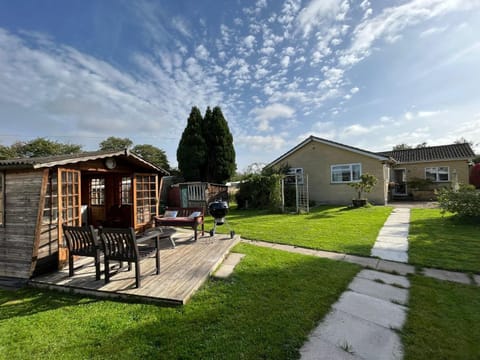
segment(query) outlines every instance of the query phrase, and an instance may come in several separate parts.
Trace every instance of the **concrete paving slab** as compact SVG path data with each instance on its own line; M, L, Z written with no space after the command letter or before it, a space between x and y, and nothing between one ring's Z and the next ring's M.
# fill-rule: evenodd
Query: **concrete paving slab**
M403 263L407 263L408 261L408 254L404 251L396 251L392 250L378 249L372 248L371 255L371 256L375 256L381 258L379 259L394 261Z
M346 255L341 253L330 252L317 250L316 252L315 250L315 256L319 257L326 258L333 260L344 260Z
M315 256L316 251L312 249L308 249L300 247L292 247L290 251L294 253L296 253L300 254L305 255ZM284 249L286 249L285 247Z
M242 239L242 242L249 244L250 244L263 247L272 248L275 246L275 245L276 244L267 242L251 240Z
M400 288L386 284L362 278L357 276L349 285L349 289L355 292L366 295L383 300L405 305L408 303L408 290L404 288Z
M373 249L386 250L401 251L405 252L408 251L408 243L406 242L397 242L383 241L383 238L379 238L375 243Z
M396 228L390 227L386 227L384 224L384 227L379 231L379 235L377 236L399 237L403 238L407 238L409 232L408 228L400 228L394 227Z
M428 277L437 278L435 279L450 281L458 283L469 284L471 284L471 280L469 276L466 274L462 273L436 269L424 268L423 270L423 274Z
M415 269L413 266L396 262L389 261L383 260L379 260L378 264L376 269L382 271L390 272L392 273L396 273L402 275L412 274L415 273Z
M475 281L476 285L479 285L480 287L480 275L473 275L474 283Z
M373 258L356 256L352 255L345 255L344 259L343 260L348 262L357 264L365 267L369 267L374 268L377 266L378 260Z
M384 235L379 235L377 238L376 242L379 241L386 242L394 244L408 244L408 240L407 237L388 236Z
M397 285L401 286L405 288L410 288L410 283L408 279L404 276L394 275L383 272L365 269L357 274L357 277L366 279L371 280L380 280L387 284L393 285Z
M245 255L246 254L234 253L230 253L227 257L223 262L217 271L215 272L214 277L221 278L225 279L229 277L233 272L236 266L241 260Z
M317 337L336 345L340 347L347 347L357 356L363 359L376 360L397 360L402 359L403 355L402 347L399 336L392 330L349 314L338 310L334 310L326 316L325 321L317 328L312 336Z
M310 338L303 346L300 351L301 356L301 360L319 360L323 359L340 360L363 360L359 357L351 354L340 347L324 340L316 338Z
M389 328L401 329L406 319L406 307L387 301L351 291L346 291L341 296L339 300L333 306L334 309L342 311L384 327Z

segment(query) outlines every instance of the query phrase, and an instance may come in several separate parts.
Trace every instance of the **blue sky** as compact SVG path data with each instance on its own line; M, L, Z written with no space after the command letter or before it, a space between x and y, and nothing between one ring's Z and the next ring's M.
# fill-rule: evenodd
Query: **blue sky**
M100 141L109 136L128 137L136 144L151 144L165 150L172 166L176 166L176 149L192 106L196 105L204 112L207 106L221 106L234 137L238 170L243 171L251 162L269 163L311 134L372 151L388 150L399 143L437 145L450 143L462 137L475 142L475 150L480 153L480 0L350 0L268 0L248 1L192 0L160 1L0 0L0 144L8 145L17 140L27 141L40 136L53 140L84 145L84 150L96 150Z

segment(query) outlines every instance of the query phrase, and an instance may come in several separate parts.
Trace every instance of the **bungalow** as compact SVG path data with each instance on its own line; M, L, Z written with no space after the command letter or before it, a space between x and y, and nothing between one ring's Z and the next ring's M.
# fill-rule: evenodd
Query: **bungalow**
M67 250L63 241L62 224L73 225L83 224L133 227L138 232L151 225L152 216L158 215L159 181L166 171L125 150L116 152L91 152L69 155L35 158L0 160L0 278L28 279L34 275L63 266L68 258Z
M387 204L389 196L389 185L391 181L395 182L395 196L408 196L407 182L416 178L427 179L441 186L449 185L454 181L461 183L468 183L469 165L475 155L468 144L460 144L376 153L314 136L311 136L266 166L273 167L279 167L288 166L301 176L308 173L309 199L318 203L349 204L356 194L348 184L359 180L362 174L367 173L374 175L378 180L377 184L368 196L369 201L375 204L382 205Z

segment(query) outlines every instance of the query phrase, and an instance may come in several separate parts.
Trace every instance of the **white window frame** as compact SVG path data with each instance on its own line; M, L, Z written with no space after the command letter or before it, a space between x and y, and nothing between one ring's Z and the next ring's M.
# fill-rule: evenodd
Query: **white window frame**
M434 182L449 182L450 180L450 170L448 166L438 166L434 167L426 167L425 170L425 179L429 179L427 176L427 171L432 174L435 174L435 180L431 180ZM445 180L441 180L440 178L440 174L445 174L445 171L440 172L440 169L446 169L447 179Z
M351 163L349 164L335 164L330 166L331 170L330 173L330 179L332 184L343 184L355 182L359 182L361 180L360 178L362 174L362 164L360 163ZM350 180L347 180L335 181L333 177L334 169L334 168L339 167L345 167L348 166L349 168L350 176ZM358 179L353 179L353 167L355 166L359 166L359 175Z
M302 185L304 184L304 169L302 168L290 168L287 175L296 176L297 180L297 184Z

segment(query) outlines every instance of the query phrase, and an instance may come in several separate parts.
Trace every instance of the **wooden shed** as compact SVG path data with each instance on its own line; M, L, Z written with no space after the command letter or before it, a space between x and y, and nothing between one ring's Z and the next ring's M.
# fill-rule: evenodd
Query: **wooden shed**
M151 226L153 216L158 215L159 189L161 177L169 173L126 150L115 152L89 152L71 155L20 159L0 160L0 279L26 280L35 275L63 267L68 257L62 234L62 224L74 225L89 224L96 226L134 227L137 232Z

